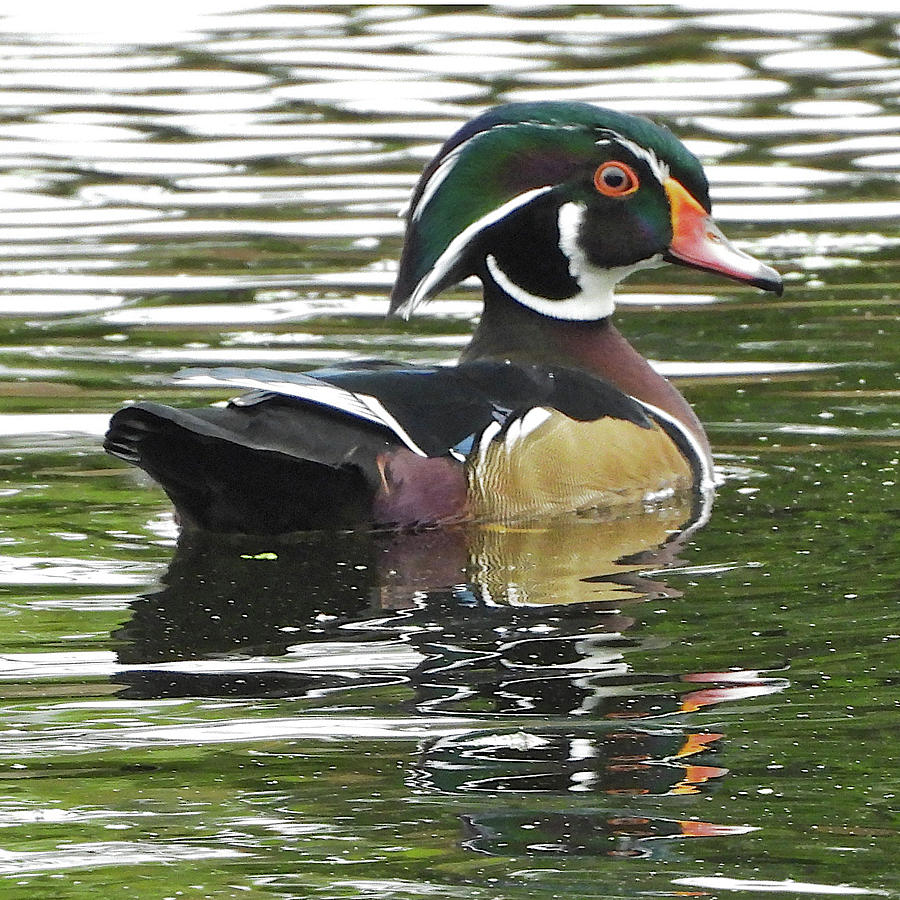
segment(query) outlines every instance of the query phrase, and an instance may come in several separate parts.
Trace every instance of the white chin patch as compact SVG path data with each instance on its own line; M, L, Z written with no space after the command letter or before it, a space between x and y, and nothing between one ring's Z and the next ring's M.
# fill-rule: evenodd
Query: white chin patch
M491 277L506 294L521 304L541 314L552 318L575 321L595 320L607 317L613 312L614 304L612 290L616 281L610 279L601 292L592 291L589 295L583 290L570 298L560 299L549 299L531 293L515 283L503 272L494 256L487 254L486 265Z
M630 265L606 269L595 266L588 261L577 240L585 208L582 204L571 202L563 205L559 210L558 221L560 237L559 248L569 261L569 273L581 288L575 295L564 299L551 299L532 294L514 282L500 267L495 257L488 254L486 262L489 273L500 288L519 303L545 316L568 321L595 321L610 316L614 310L614 289L616 284L635 271L663 264L662 254L658 254Z

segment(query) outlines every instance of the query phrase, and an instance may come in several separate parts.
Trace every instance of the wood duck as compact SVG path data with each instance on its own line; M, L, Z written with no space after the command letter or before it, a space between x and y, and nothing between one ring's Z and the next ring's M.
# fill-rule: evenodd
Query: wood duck
M180 375L190 384L227 384L252 390L224 406L185 410L142 401L115 414L104 445L110 453L144 469L166 490L184 527L220 532L272 534L311 529L371 526L404 528L471 520L512 522L564 511L619 509L665 497L711 490L711 451L701 424L682 395L636 351L611 323L614 285L636 270L672 263L708 271L780 294L783 286L779 274L731 245L711 218L707 179L699 162L670 131L646 120L586 103L540 102L499 105L466 124L445 143L418 181L407 214L407 231L389 311L407 315L445 289L474 274L483 283L483 312L471 342L455 367L413 367L385 363L300 374L258 369L187 370Z

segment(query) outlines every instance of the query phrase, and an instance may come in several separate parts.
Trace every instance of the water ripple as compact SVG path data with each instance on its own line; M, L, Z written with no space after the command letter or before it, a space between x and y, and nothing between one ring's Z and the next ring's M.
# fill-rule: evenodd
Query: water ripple
M103 841L75 843L57 847L49 851L15 851L0 850L0 875L21 875L75 869L93 869L98 866L119 866L157 864L198 861L210 859L235 859L247 855L239 851L223 847L209 847L197 844L154 842Z

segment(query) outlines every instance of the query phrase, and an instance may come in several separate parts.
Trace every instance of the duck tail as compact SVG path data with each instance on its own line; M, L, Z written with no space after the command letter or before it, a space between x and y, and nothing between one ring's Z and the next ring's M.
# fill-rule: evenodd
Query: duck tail
M281 534L301 530L353 527L366 522L370 516L372 491L362 473L355 466L327 464L285 451L261 449L239 428L233 427L234 412L223 408L179 409L145 401L123 409L113 415L103 448L112 455L144 470L168 495L174 505L182 528L245 534Z

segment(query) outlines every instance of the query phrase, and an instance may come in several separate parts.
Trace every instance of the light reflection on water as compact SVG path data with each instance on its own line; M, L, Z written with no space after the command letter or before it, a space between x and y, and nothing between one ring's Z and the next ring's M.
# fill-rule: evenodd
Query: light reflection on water
M3 127L0 137L0 460L2 621L0 743L2 875L17 889L45 890L50 872L75 873L52 896L126 893L140 881L155 897L195 884L196 895L323 896L607 897L779 893L896 895L888 778L895 769L888 685L896 639L896 406L897 28L889 16L646 6L632 16L600 9L360 7L232 12L213 2L172 10L71 8L51 18L20 3L0 21ZM740 246L782 268L790 290L777 302L689 272L649 271L622 290L621 325L665 375L680 379L710 429L723 482L709 525L693 528L699 511L665 507L617 520L577 519L514 530L308 537L292 544L179 542L165 497L97 451L108 413L130 397L195 404L208 396L172 382L182 364L229 362L301 367L375 355L424 363L452 363L479 311L472 284L450 293L409 324L383 321L409 189L441 140L486 104L537 97L583 98L665 120L707 164L716 211Z

